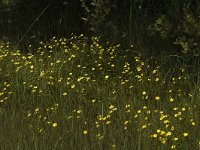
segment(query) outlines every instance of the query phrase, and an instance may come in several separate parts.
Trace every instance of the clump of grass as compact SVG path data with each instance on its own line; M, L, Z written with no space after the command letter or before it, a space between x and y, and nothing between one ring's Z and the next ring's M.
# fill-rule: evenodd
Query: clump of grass
M77 36L73 35L70 39L60 38L53 37L49 43L40 42L40 45L34 53L23 54L18 50L11 50L7 44L0 47L0 121L2 124L0 130L0 145L1 149L27 149L31 147L33 149L154 149L198 149L200 146L199 117L199 85L192 86L187 66L181 65L166 72L159 63L149 60L144 60L143 54L137 52L134 56L122 54L122 50L120 44L100 44L98 37L92 37L89 45L83 35Z

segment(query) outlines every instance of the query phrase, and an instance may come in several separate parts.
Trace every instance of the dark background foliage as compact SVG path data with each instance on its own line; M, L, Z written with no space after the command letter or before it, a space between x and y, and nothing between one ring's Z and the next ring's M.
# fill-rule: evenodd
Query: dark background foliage
M83 13L83 10L80 4L79 0L70 0L66 1L60 0L19 0L6 5L1 5L2 9L1 10L1 15L0 34L2 37L6 37L14 41L20 41L22 37L23 39L22 43L33 42L33 41L37 42L40 40L46 40L53 36L65 36L71 33L84 33L84 22L80 19Z
M87 36L102 36L104 40L109 40L115 42L120 42L125 47L130 44L133 44L135 48L142 50L148 53L154 53L154 54L162 52L163 50L170 54L196 55L199 53L200 37L200 4L199 0L184 0L180 1L168 0L164 1L156 0L128 0L124 1L118 0L14 0L16 1L8 0L0 3L0 38L4 40L8 39L14 42L18 46L25 47L30 44L35 44L41 40L47 40L53 36L63 36L67 37L72 33L79 34L83 33Z

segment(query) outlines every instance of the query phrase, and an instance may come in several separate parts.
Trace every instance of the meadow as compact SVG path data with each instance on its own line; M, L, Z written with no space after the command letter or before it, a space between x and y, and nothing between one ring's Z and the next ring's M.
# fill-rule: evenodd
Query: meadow
M49 42L40 42L38 47L34 52L24 53L19 50L11 48L9 43L1 44L0 49L0 149L3 150L75 150L101 149L105 150L109 149L128 150L167 150L171 149L192 150L200 150L200 93L199 72L193 73L190 66L178 56L147 57L142 53L134 49L132 44L128 50L122 49L121 45L107 42L102 44L99 37L93 37L88 40L82 35L72 35L70 39L53 37Z

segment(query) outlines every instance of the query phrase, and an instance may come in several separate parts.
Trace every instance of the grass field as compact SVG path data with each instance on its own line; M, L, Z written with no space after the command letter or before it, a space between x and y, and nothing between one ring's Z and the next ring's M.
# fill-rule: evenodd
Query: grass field
M132 53L132 47L122 55L122 47L118 44L105 43L103 46L97 37L93 37L90 43L84 43L85 39L83 35L77 36L74 35L68 40L64 38L58 39L54 37L49 43L40 42L40 45L34 53L23 53L18 50L14 50L10 48L8 43L0 46L0 149L3 150L68 150L108 149L131 150L167 150L171 149L190 150L200 150L200 86L198 73L194 74L191 73L191 68L182 61L172 58L152 58L147 59L144 55L136 51Z

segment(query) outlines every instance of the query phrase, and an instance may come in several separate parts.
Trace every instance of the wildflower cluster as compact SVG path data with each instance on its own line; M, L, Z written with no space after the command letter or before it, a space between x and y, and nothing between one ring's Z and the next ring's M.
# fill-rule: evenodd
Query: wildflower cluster
M131 55L122 54L123 49L120 44L106 43L101 42L101 38L97 37L87 38L82 35L79 36L73 35L69 39L54 37L47 42L40 42L39 47L34 52L25 54L18 50L14 50L7 44L0 46L0 121L3 125L0 130L0 140L7 136L3 130L12 130L17 137L12 144L21 145L26 140L26 142L34 141L35 147L46 145L42 149L52 149L53 146L59 149L73 149L75 144L77 149L96 149L100 148L111 149L150 149L154 148L163 149L182 149L193 145L194 149L200 148L199 111L198 97L200 93L199 85L191 83L191 77L187 66L183 65L171 68L166 72L162 65L156 62L152 59L146 60L142 53L136 52ZM127 53L131 53L131 46ZM15 128L10 124L17 124ZM23 127L24 133L20 133ZM8 123L10 119L13 123Z

